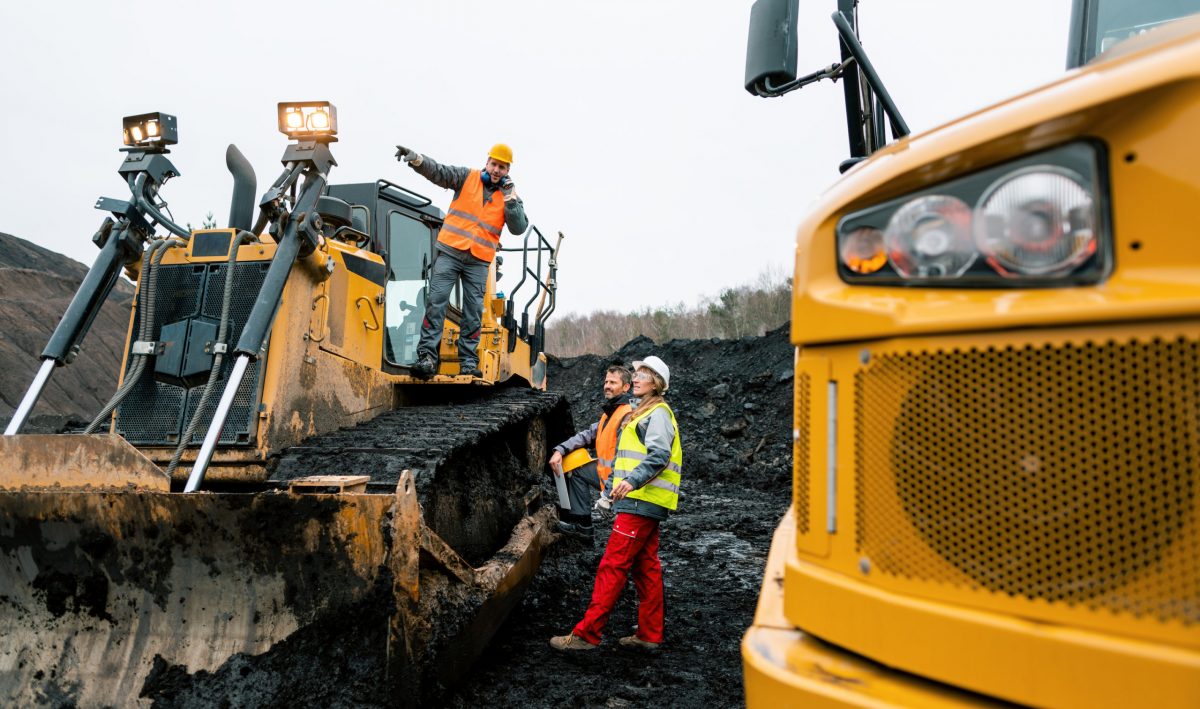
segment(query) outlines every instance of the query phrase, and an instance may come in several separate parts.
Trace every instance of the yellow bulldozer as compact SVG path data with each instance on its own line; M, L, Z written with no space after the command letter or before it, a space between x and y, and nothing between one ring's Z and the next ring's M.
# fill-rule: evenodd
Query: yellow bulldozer
M172 221L160 191L178 172L167 155L178 139L177 120L165 112L126 117L121 172L132 196L96 202L108 216L94 238L101 251L43 353L41 368L0 440L0 701L7 705L56 704L115 706L182 691L195 677L254 683L255 670L289 662L294 676L320 675L351 667L371 689L369 700L408 705L436 696L460 676L518 600L539 565L556 512L541 499L548 440L573 431L565 401L547 391L543 327L555 308L557 248L535 227L501 253L520 260L520 278L507 296L497 291L502 255L489 272L479 353L482 377L458 372L459 294L453 297L442 339L440 370L429 380L411 376L434 244L444 215L426 197L391 182L329 185L337 127L336 109L327 102L279 103L278 128L290 138L281 173L255 206L255 172L232 144L226 155L235 182L228 228L191 231ZM21 435L21 429L53 370L74 360L93 317L123 270L137 283L120 383L113 398L83 434Z

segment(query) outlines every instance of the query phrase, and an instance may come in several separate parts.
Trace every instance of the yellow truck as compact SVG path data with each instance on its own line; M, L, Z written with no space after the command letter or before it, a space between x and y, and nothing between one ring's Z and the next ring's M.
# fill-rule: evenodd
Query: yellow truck
M1193 210L1200 198L1200 64L1200 2L1074 0L1066 72L1056 81L926 132L912 135L857 38L857 0L840 0L832 19L841 37L842 61L803 77L795 70L796 2L758 0L752 11L745 86L754 94L771 97L824 78L844 81L851 152L839 181L815 201L798 230L792 316L795 363L793 503L774 535L754 623L742 640L746 698L749 707L1034 705L1060 707L1200 707L1200 258Z

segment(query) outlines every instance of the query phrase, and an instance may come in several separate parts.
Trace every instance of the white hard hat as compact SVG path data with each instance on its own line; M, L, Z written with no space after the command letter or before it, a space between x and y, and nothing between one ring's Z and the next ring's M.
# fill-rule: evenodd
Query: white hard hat
M667 365L661 359L656 356L651 355L640 361L635 361L632 363L635 373L640 367L645 367L653 371L661 376L664 382L664 392L669 389L670 377L670 371Z

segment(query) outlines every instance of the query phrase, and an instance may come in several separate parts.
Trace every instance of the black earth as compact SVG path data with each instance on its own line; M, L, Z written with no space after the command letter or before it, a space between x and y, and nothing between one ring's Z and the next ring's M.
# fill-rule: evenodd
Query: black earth
M550 387L568 395L574 419L581 424L597 419L602 396L600 385L607 365L657 355L671 367L671 387L666 397L676 413L683 441L684 473L679 511L663 525L660 552L665 577L666 641L655 658L619 647L616 639L631 632L636 620L636 594L629 583L609 622L604 641L597 651L562 654L548 646L549 637L567 633L582 616L590 597L595 570L610 529L600 520L592 545L565 537L552 547L521 606L510 617L461 689L445 702L449 707L631 707L640 706L723 707L743 704L740 640L752 619L772 532L791 501L792 350L785 326L764 336L735 340L675 340L659 345L646 338L635 339L609 357L583 356L550 363Z

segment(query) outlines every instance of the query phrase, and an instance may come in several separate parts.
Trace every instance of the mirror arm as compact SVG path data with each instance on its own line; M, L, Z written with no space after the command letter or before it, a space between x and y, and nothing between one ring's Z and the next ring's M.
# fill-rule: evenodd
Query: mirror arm
M835 81L842 75L849 63L835 63L820 70L784 83L778 86L773 86L768 78L763 79L762 86L757 92L760 97L777 97L824 79L831 79Z

